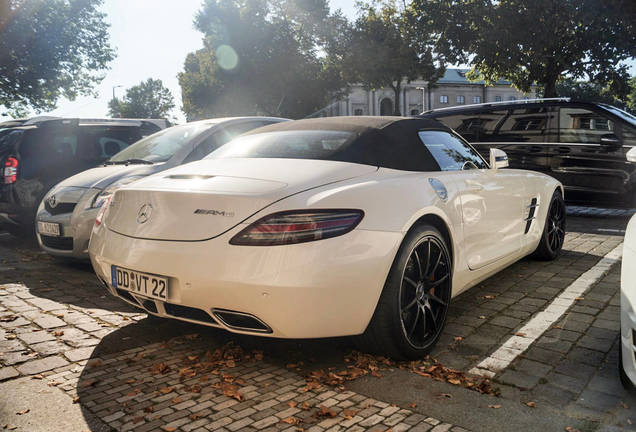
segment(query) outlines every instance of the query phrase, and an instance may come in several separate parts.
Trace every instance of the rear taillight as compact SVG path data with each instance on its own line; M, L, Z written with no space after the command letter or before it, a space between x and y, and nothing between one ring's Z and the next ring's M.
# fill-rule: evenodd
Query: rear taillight
M5 161L3 174L4 178L4 184L11 184L17 182L17 177L19 162L17 158L13 157L10 157Z
M95 220L95 226L97 226L101 225L105 213L109 206L112 196L113 195L108 195L105 199L101 207L100 208Z
M231 245L268 246L301 243L325 239L345 234L354 229L362 220L364 213L360 210L298 210L271 214L255 222L240 232L229 241Z

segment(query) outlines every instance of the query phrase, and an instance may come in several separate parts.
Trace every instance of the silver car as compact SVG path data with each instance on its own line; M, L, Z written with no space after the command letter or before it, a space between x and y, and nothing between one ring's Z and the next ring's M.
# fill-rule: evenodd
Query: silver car
M140 140L112 157L102 166L90 169L73 176L54 186L43 198L36 213L36 235L40 247L50 254L61 257L88 259L88 242L97 213L107 197L117 188L143 177L186 163L199 160L237 136L255 128L287 120L287 119L268 117L237 117L202 120L168 128Z

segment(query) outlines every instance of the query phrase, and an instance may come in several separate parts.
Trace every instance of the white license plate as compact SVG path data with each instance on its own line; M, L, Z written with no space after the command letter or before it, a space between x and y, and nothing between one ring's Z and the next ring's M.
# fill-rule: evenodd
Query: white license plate
M60 236L60 224L57 223L43 222L38 221L37 225L38 227L38 232L45 235L52 236Z
M167 301L168 293L168 279L164 277L122 268L114 265L111 265L111 283L113 287L129 291L135 294Z

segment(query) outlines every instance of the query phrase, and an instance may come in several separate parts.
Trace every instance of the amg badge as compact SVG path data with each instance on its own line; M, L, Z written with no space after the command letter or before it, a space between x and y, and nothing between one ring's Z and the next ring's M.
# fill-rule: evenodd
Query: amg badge
M195 209L194 214L210 215L219 216L230 217L234 217L234 212L221 211L212 209Z

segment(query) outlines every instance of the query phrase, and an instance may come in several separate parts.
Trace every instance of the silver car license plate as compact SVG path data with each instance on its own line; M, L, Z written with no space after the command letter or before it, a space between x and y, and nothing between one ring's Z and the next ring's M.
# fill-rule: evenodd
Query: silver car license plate
M113 287L125 290L138 295L163 300L167 300L168 294L168 279L164 277L119 267L112 264L111 269L111 283Z
M38 221L37 225L39 234L42 234L50 236L60 236L61 231L60 228L60 224L56 223L44 222Z

